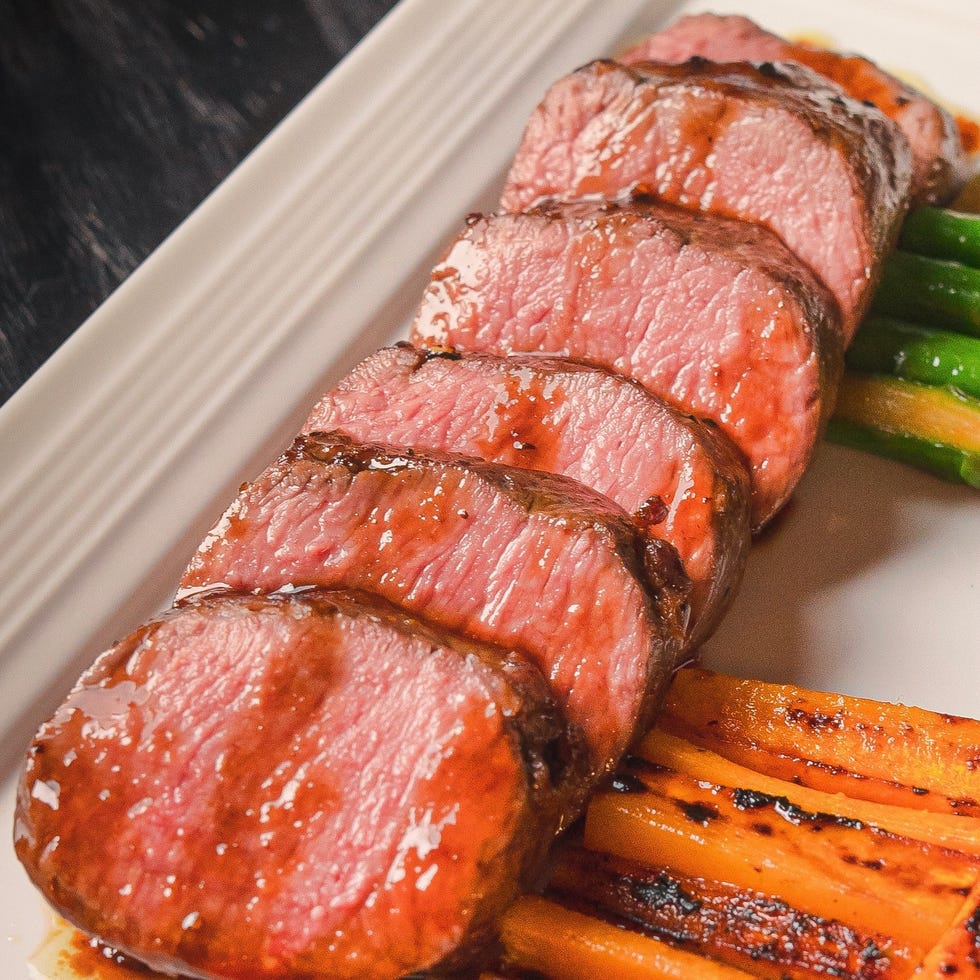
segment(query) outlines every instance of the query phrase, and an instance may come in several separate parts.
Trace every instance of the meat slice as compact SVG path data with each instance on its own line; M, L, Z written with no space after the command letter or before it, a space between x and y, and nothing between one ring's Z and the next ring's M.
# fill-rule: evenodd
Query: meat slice
M879 276L882 256L894 244L908 200L912 162L908 144L896 126L876 109L849 99L811 70L793 65L716 64L699 58L680 65L646 63L630 67L598 60L557 81L531 116L502 195L502 207L514 211L525 210L544 199L613 198L639 188L666 202L759 223L771 228L831 289L841 307L846 339L852 337Z
M680 63L697 56L717 62L754 61L786 61L805 65L839 85L852 98L873 103L902 129L913 152L912 197L918 203L936 203L950 199L965 178L968 160L953 116L921 92L878 67L875 63L861 56L840 53L805 43L794 43L769 32L744 16L705 13L682 17L672 25L634 46L619 59L625 63L658 62Z
M383 434L388 441L417 448L456 452L514 466L560 473L592 486L633 514L636 524L675 545L691 583L691 646L696 646L708 635L735 595L747 553L749 540L747 470L724 435L620 375L572 360L536 355L500 357L489 354L417 349L404 344L375 352L323 397L306 421L304 431L339 430L357 440L369 440Z
M571 725L584 731L594 772L613 766L662 691L683 642L687 583L673 547L640 536L626 513L603 496L568 478L496 465L447 454L425 453L353 441L341 435L317 433L301 438L252 484L247 484L193 558L182 580L182 591L225 585L233 589L271 591L287 585L360 588L376 592L413 612L471 637L525 650L550 681Z
M141 628L101 657L36 737L19 785L16 850L37 885L63 916L156 969L205 977L395 977L439 964L448 969L479 955L498 912L538 871L560 820L566 729L541 677L515 654L449 637L365 597L313 592L303 595L209 597L188 604Z
M590 361L626 375L691 412L710 419L733 441L750 465L752 523L758 530L787 499L807 465L833 400L843 355L836 303L815 277L769 232L760 227L664 205L580 202L540 207L529 212L472 217L432 275L412 330L415 343L501 353L540 350Z

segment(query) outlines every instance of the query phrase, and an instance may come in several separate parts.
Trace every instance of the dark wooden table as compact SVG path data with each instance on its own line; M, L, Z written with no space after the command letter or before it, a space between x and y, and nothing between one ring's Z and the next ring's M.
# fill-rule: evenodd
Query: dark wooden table
M108 295L348 51L396 4L394 0L161 0L4 0L0 5L0 404L7 400Z

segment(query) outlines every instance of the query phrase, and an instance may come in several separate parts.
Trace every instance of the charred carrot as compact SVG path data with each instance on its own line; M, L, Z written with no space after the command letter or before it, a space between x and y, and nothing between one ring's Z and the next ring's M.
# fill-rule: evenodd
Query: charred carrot
M918 980L977 980L980 976L980 883L978 883L966 900L952 925L916 968L913 975Z
M899 835L980 856L980 820L863 800L802 786L756 771L732 761L713 751L655 728L643 738L635 749L636 754L649 761L703 781L758 791L774 797L792 797L796 804L812 812L827 812Z
M783 980L787 977L835 976L863 980L900 980L911 971L908 949L885 934L863 932L833 920L810 915L759 892L702 877L690 876L569 845L561 849L547 891L566 905L657 936L674 938L686 949L705 954L769 980Z
M695 667L678 671L657 727L639 740L609 785L588 804L581 845L569 841L558 851L539 919L508 917L510 965L554 976L714 976L717 969L732 969L769 980L846 976L859 980L896 980L913 975L933 980L980 969L980 820L961 815L977 811L980 722L901 706L728 677ZM628 972L651 941L655 950L692 958Z
M538 897L526 897L521 899L504 915L501 934L507 962L513 966L563 980L687 980L696 977L700 980L744 980L752 975L735 968L673 947L666 943L565 908L558 904Z
M747 767L829 792L838 792L861 799L947 813L980 816L980 721L864 699L809 691L793 686L738 679L697 668L679 670L669 692L658 727L708 748Z
M980 865L976 858L886 833L836 815L807 811L788 798L735 787L716 786L649 765L632 773L625 792L607 791L596 794L587 811L583 838L586 847L694 876L706 876L765 893L807 913L843 922L862 930L887 933L921 951L933 945L960 908L963 893L975 883Z

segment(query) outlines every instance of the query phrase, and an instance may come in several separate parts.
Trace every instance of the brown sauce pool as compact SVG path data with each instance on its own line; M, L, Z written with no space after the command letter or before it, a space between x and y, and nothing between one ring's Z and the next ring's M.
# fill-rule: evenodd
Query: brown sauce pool
M144 965L78 930L59 917L54 917L48 934L38 951L31 959L32 964L42 976L55 980L173 980L151 970Z

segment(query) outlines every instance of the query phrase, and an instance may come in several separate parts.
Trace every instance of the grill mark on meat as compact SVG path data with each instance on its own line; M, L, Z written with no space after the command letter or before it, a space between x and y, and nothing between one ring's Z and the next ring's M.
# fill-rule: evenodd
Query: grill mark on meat
M902 132L879 111L843 96L840 89L805 67L786 63L761 69L748 63L718 64L696 59L680 65L646 62L627 67L611 61L595 61L553 84L531 117L508 176L501 203L506 210L523 211L546 199L616 198L640 188L668 202L767 225L829 285L841 307L847 340L853 335L879 277L881 257L894 244L908 201L912 156Z
M831 409L844 358L838 308L824 286L770 231L741 222L640 199L616 202L550 203L527 212L489 215L467 225L436 268L413 325L412 341L506 354L537 349L587 361L631 377L688 412L712 420L737 447L750 467L752 482L751 519L755 531L765 525L788 498L804 470Z
M304 432L338 429L354 439L368 440L382 432L392 444L455 452L523 468L556 472L588 484L632 513L635 522L647 535L664 538L676 547L691 582L692 648L708 635L736 593L748 547L748 478L741 460L721 433L656 397L636 382L591 365L544 355L501 357L489 354L433 351L402 345L373 353L321 399L305 423Z
M395 975L439 965L451 970L485 953L498 912L540 872L549 841L558 827L571 782L581 777L567 753L565 724L542 679L519 655L454 638L364 595L313 592L260 598L226 594L199 598L142 628L99 659L36 739L19 789L17 853L51 902L73 922L157 969L249 977Z
M842 88L850 97L877 107L902 129L913 151L912 200L918 204L947 201L964 181L968 168L966 155L955 121L951 114L919 91L886 72L866 58L790 41L769 32L743 16L706 14L684 16L664 30L635 45L618 60L628 64L654 62L682 63L695 56L717 62L794 62L810 68Z
M571 724L584 730L596 772L611 768L662 692L684 639L687 582L675 550L662 542L642 538L626 513L603 496L568 478L439 453L408 451L378 444L357 443L341 435L318 433L303 437L254 483L246 485L189 565L180 585L183 591L223 585L242 590L270 591L288 585L363 588L467 636L525 650L550 680Z

